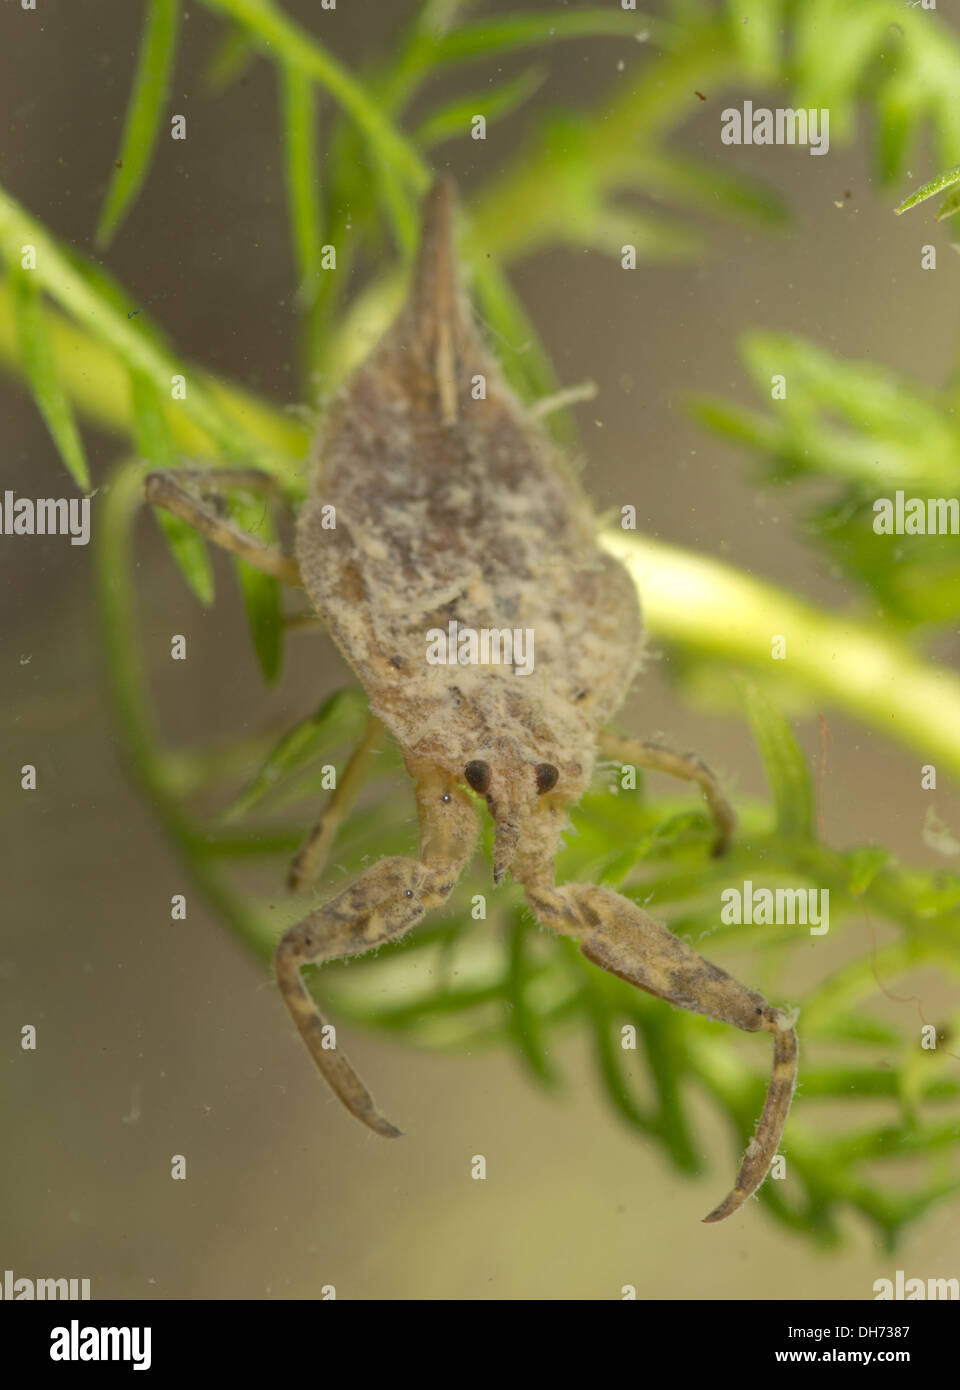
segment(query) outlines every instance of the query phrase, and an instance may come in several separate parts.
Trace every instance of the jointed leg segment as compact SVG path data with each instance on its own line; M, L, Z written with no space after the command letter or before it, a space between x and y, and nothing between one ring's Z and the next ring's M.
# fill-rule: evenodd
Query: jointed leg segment
M694 754L679 754L658 744L629 739L602 731L598 739L599 748L605 754L622 762L671 775L683 780L696 782L706 799L715 824L716 836L713 849L714 856L722 855L728 847L736 822L735 814L724 796L714 775L706 765Z
M367 1126L385 1137L397 1137L401 1132L385 1118L341 1051L324 1045L324 1022L299 973L303 965L358 955L405 934L427 912L440 905L451 892L472 851L477 829L472 803L456 784L436 771L423 771L416 782L421 831L421 859L385 858L369 869L349 889L287 931L277 947L275 959L277 977L285 1002L320 1072L346 1107Z
M761 1185L776 1152L797 1083L798 1042L791 1016L780 1010L769 1010L774 1026L770 1031L774 1031L774 1062L765 1105L754 1135L748 1144L735 1185L725 1200L704 1218L705 1223L715 1223L732 1214Z
M233 469L190 470L184 469L174 473L160 470L149 473L145 480L145 497L150 504L163 507L193 527L210 541L242 559L255 568L295 587L301 587L299 570L295 560L287 556L245 531L229 518L219 515L181 484L180 479L209 483L212 489L234 486L256 491L268 491L277 489L276 480L254 469Z
M667 1002L748 1031L768 1031L774 1035L774 1064L766 1102L758 1127L747 1149L733 1190L704 1220L711 1223L730 1216L761 1184L774 1157L786 1121L796 1083L798 1046L791 1015L770 1006L765 999L698 954L630 901L608 888L571 884L556 887L535 877L526 880L527 899L540 922L561 934L579 938L581 953L598 966Z
M292 861L288 874L288 886L293 892L306 886L315 879L321 870L337 832L347 815L366 777L372 760L383 745L385 730L381 721L372 715L368 715L365 731L321 817Z

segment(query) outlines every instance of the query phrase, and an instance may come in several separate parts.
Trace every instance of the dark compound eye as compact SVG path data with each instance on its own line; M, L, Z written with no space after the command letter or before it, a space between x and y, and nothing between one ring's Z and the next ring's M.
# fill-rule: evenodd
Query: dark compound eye
M559 775L558 769L554 765L547 763L541 763L536 766L535 773L538 792L542 794L550 791L556 786Z
M465 780L472 789L478 793L484 794L490 785L491 771L488 762L477 760L469 761L464 770Z

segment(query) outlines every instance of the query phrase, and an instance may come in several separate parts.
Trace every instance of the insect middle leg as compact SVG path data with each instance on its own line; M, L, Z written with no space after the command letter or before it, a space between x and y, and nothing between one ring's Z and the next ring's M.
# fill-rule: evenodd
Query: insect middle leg
M292 1017L319 1070L346 1108L371 1129L388 1138L402 1133L386 1119L342 1052L326 1045L325 1023L301 976L301 966L359 955L407 933L428 911L442 904L454 887L473 850L477 832L476 816L469 798L451 779L433 769L410 770L415 777L421 834L420 859L394 857L381 860L332 901L287 930L276 949L275 961L278 983Z
M182 485L181 479L207 483L213 488L224 490L232 486L254 491L278 490L278 484L270 475L251 469L226 469L192 470L183 469L176 472L157 470L150 472L145 479L145 497L150 504L163 507L190 525L212 542L261 571L293 586L301 587L301 579L296 561L245 531L229 518L220 515Z
M705 1219L715 1223L733 1214L761 1184L777 1151L796 1085L798 1046L792 1015L769 1005L766 999L705 959L623 896L605 887L570 884L557 887L533 878L525 884L529 903L541 923L561 934L579 938L581 953L596 965L667 1002L748 1031L767 1031L774 1035L774 1063L765 1106L731 1192Z
M679 754L661 745L621 737L604 731L598 736L598 746L602 752L620 761L697 783L706 799L715 827L715 838L712 852L714 856L722 855L728 848L736 822L736 816L720 788L715 776L702 760L693 753Z
M296 891L312 882L320 872L337 832L347 815L366 777L373 759L383 746L385 735L384 725L375 716L368 714L364 734L352 755L321 817L292 861L288 873L287 885L291 891Z

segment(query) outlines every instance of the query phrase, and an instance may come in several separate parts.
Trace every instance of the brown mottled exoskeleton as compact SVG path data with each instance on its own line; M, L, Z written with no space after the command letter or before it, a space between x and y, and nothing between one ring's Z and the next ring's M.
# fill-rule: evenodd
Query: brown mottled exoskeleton
M633 583L621 564L597 547L595 519L575 477L504 383L460 293L455 252L453 189L440 179L425 199L421 242L408 301L390 331L339 392L324 423L313 490L298 519L295 563L209 511L169 473L150 474L146 494L257 567L303 587L370 698L370 724L327 814L298 855L290 874L293 887L312 878L385 727L397 742L415 786L421 833L419 858L384 858L338 896L287 931L276 949L277 978L288 1008L320 1072L353 1115L382 1136L398 1136L342 1053L322 1046L323 1021L301 978L301 966L357 955L401 936L448 897L474 850L478 824L465 784L484 799L495 824L493 881L513 873L540 924L579 941L582 953L599 967L668 1002L748 1030L773 1034L774 1066L766 1104L731 1193L705 1220L717 1222L738 1209L765 1177L782 1133L796 1081L797 1042L791 1017L705 959L630 901L608 888L578 883L556 884L554 863L571 807L589 786L598 753L694 781L710 806L721 852L735 824L732 812L708 769L697 758L605 734L639 667L642 625ZM535 656L532 673L507 664L428 664L427 633L451 623L477 631L532 630ZM335 529L326 529L323 509L335 506Z

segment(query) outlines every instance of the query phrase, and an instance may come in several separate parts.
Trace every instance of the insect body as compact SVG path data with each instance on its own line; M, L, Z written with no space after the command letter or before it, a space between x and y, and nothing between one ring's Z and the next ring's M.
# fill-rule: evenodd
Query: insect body
M626 898L608 888L576 883L556 885L554 864L570 807L586 792L598 752L695 781L710 803L721 851L735 822L710 772L696 758L604 734L637 672L642 626L633 584L622 565L598 548L593 513L574 476L503 382L460 293L455 253L453 189L441 179L425 199L421 243L409 299L391 330L341 390L325 421L312 493L298 520L296 547L299 580L368 694L371 715L394 736L415 786L421 833L419 858L384 858L330 902L287 931L276 950L277 979L289 1010L320 1071L349 1110L380 1135L401 1133L384 1117L342 1053L324 1046L323 1021L301 978L301 966L359 954L403 935L450 894L474 849L478 823L465 785L484 798L495 825L494 880L513 874L541 925L578 940L583 954L596 965L671 1003L745 1029L774 1034L774 1068L765 1108L730 1195L705 1220L715 1222L734 1212L764 1179L783 1129L795 1085L797 1042L790 1018L691 949ZM452 625L502 644L505 633L530 633L533 669L512 664L430 664L427 635ZM168 475L150 475L148 493L251 561L290 580L291 562L196 508ZM303 882L327 824L300 853L293 878ZM322 522L333 505L335 530Z

